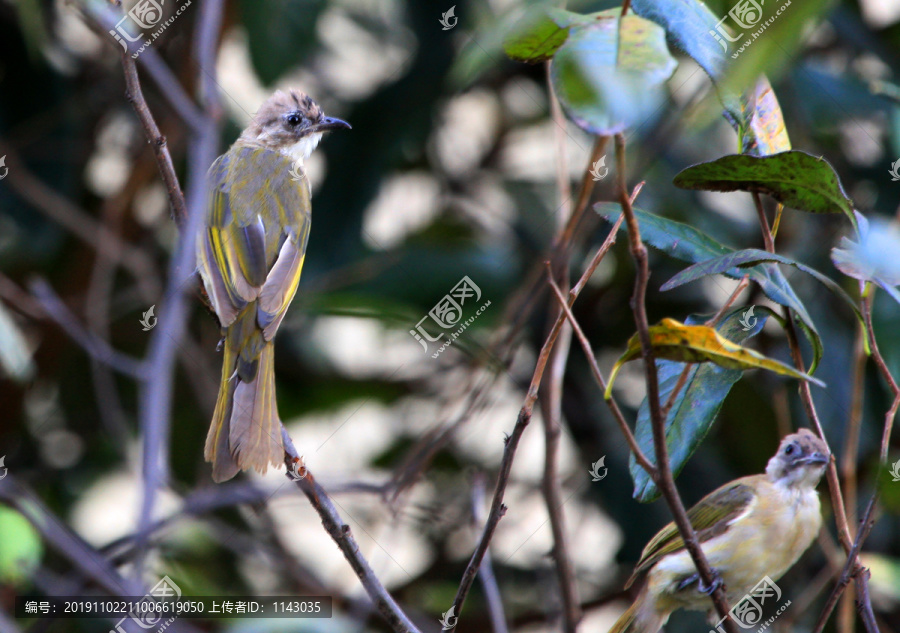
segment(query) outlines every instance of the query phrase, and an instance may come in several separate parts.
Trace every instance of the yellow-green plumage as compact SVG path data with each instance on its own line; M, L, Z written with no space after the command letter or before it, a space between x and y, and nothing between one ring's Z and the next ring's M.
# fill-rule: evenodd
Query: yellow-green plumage
M765 474L740 478L721 487L709 494L688 511L688 516L708 562L725 584L727 601L733 605L766 576L777 581L799 558L817 536L822 521L818 494L815 489L824 471L828 453L826 444L808 430L802 428L799 433L786 436L776 454L769 462ZM631 585L637 578L646 576L646 582L635 601L611 629L611 633L657 633L675 609L709 610L712 606L709 597L698 589L699 579L693 562L675 525L670 522L646 546L627 585Z
M228 479L243 469L254 468L264 473L268 465L277 465L283 461L283 447L275 393L273 362L273 338L297 289L308 239L311 215L309 184L305 174L284 152L238 142L210 168L210 195L206 225L197 242L198 265L206 289L223 330L224 344L222 376L218 398L206 445L205 458L213 464L213 478L217 481Z

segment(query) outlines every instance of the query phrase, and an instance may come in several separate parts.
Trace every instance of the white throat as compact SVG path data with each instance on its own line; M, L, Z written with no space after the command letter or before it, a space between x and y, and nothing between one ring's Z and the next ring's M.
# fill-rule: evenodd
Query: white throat
M290 158L292 162L298 161L302 164L311 154L315 150L321 139L323 134L322 132L318 132L305 137L297 142L280 150L284 154Z

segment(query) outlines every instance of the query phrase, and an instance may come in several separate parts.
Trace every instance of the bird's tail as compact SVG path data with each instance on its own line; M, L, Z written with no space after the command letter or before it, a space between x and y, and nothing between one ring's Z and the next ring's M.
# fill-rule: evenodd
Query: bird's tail
M239 353L226 341L223 361L222 376L215 409L205 448L205 459L213 464L213 479L218 482L224 481L234 476L238 471L252 468L264 474L270 464L277 467L283 460L283 446L275 393L273 355L274 347L272 343L264 343L257 360L249 364L239 360ZM240 361L242 371L237 370Z
M669 614L657 612L652 601L648 597L646 585L633 604L623 613L610 630L609 633L658 633L667 620Z

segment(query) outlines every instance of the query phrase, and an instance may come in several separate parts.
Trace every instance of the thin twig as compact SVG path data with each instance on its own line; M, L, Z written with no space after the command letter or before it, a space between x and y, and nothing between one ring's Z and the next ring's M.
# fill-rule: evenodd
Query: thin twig
M590 365L594 377L599 386L602 394L606 389L606 382L601 372L585 335L566 302L562 292L550 278L549 283L557 297L579 340ZM636 460L653 480L657 477L655 468L640 448L620 409L612 397L605 400L624 435L629 446L635 456ZM619 223L625 216L620 216Z
M418 629L389 594L360 551L349 526L343 520L325 491L316 481L311 472L302 465L302 461L286 429L282 425L282 438L285 454L286 476L294 481L299 489L303 492L319 515L324 527L341 551L377 608L396 633L419 633ZM291 473L299 470L295 465L299 463L305 474L299 479L295 479Z
M855 577L856 587L859 594L858 609L864 625L868 633L879 633L879 628L876 621L869 592L868 582L871 576L871 572L868 569L864 568L859 570Z
M479 577L486 599L488 610L494 633L507 633L508 629L502 599L492 565L490 551L487 551L482 561ZM473 479L472 504L473 520L477 525L484 522L485 477L480 473Z
M142 545L151 526L157 492L168 477L168 447L172 393L172 369L186 325L188 308L184 293L193 275L195 259L194 249L195 239L205 217L206 171L215 158L218 142L218 125L212 116L205 116L200 130L190 144L188 199L184 197L166 145L142 92L134 60L123 51L121 59L129 99L153 148L161 176L165 184L180 237L176 252L170 262L165 308L166 318L160 321L150 341L148 354L149 378L140 393L140 427L143 434L143 494L138 523L138 540L137 555L134 561L134 574L141 575L146 549ZM210 11L222 10L222 0L209 0ZM202 70L210 74L215 68Z
M866 328L859 324L854 345L852 375L851 405L840 468L843 481L843 495L848 513L848 526L853 537L853 527L857 515L858 493L858 455L865 391L865 370L868 359L865 350ZM843 596L839 609L837 628L840 633L854 633L856 616L854 589L849 587Z
M886 465L888 453L889 442L894 422L900 403L900 388L891 373L881 353L875 336L872 318L872 311L874 299L874 286L870 284L863 297L863 311L867 334L873 358L882 377L887 383L893 395L892 406L886 411L879 456L881 463Z
M762 202L760 194L755 191L752 193L755 209L756 209L764 240L765 247L767 252L774 253L774 240Z
M877 491L870 499L857 535L850 548L844 568L837 582L824 607L814 628L812 633L822 633L829 618L841 595L851 580L862 567L858 562L858 554L874 523L872 516L877 500Z
M55 293L50 285L44 279L34 279L29 286L32 294L41 306L45 314L64 330L71 338L95 360L111 368L140 382L146 379L147 375L146 366L143 362L126 355L112 348L105 340L86 330L79 323L76 317Z
M651 345L645 299L650 274L647 251L641 239L639 227L626 186L625 136L621 133L616 135L617 187L619 199L626 221L632 256L637 269L633 296L630 303L641 343L647 389L647 400L649 404L658 477L656 483L670 508L676 526L705 586L714 588L711 597L717 612L729 633L737 633L736 624L728 617L729 609L724 589L711 568L700 546L674 482L668 458L665 431L665 420L662 416L655 354Z
M175 112L194 134L202 131L204 115L187 94L176 76L163 60L157 51L151 47L144 50L137 59L159 89L159 93L169 104ZM115 31L117 22L122 18L121 8L113 3L82 2L74 5L85 14L86 22L102 40L112 42L108 35L109 31ZM128 47L124 52L129 55L135 54L141 43L125 42Z
M838 538L845 551L849 551L852 540L847 521L847 517L836 466L836 462L818 416L812 396L809 381L799 381L799 389L807 416L815 428L817 435L825 444L831 457L826 470L826 476L838 531ZM792 313L789 308L783 306L783 312L787 337L793 362L798 371L805 373L806 369L802 355ZM774 241L762 205L758 192L753 192L753 200L758 214L767 252L774 253Z
M551 353L548 380L544 383L540 400L545 439L545 465L541 488L546 504L554 543L552 552L562 606L562 629L567 633L575 633L582 616L574 570L569 551L563 498L558 473L559 445L562 432L562 388L571 343L572 331L568 323L564 321L556 344ZM605 137L600 137L596 141L583 176L578 198L572 205L567 217L560 215L560 230L548 264L551 278L568 290L570 251L572 234L587 210L595 182L591 174L591 168L596 155L606 145ZM552 90L548 75L548 88L551 93L552 113L556 123L559 209L563 209L571 198L565 149L566 121ZM548 304L548 321L559 319L560 311L552 297Z
M166 138L162 135L146 102L140 84L135 63L127 54L122 53L122 63L126 84L126 98L131 104L143 128L148 143L152 147L163 182L165 186L175 221L179 229L183 229L187 219L187 209L185 200L176 174L171 156L168 150Z
M17 152L5 143L0 142L0 155L5 155L8 168L15 173L15 177L7 180L12 190L37 210L69 231L84 242L113 260L121 263L141 286L143 294L158 294L159 288L155 282L157 278L152 258L137 246L126 243L92 216L52 189L35 176L20 159Z
M463 605L498 524L507 509L503 502L505 491L508 484L510 471L521 436L530 422L533 409L546 365L552 349L566 316L564 312L560 312L539 353L528 391L512 432L505 440L505 445L491 506L482 534L462 577L453 605L456 616L460 616ZM599 252L570 292L569 306L573 303L596 269L609 247ZM642 183L635 189L634 196L640 191Z

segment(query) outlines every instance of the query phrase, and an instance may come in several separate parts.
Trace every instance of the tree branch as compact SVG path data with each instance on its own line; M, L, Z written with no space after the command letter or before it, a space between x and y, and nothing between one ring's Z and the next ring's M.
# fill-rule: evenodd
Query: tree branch
M493 570L490 552L487 551L482 561L479 577L485 595L492 626L493 633L504 633L508 632L501 594ZM484 522L484 513L485 479L482 474L477 474L473 482L472 501L473 521L477 524Z
M453 604L455 614L459 617L466 598L498 524L507 509L503 502L511 468L520 439L530 421L544 371L553 346L566 318L566 313L561 311L549 332L539 354L527 394L512 432L505 440L505 445L491 507L481 536L473 554L465 570ZM571 306L594 272L614 239L607 238L609 245L605 244L594 258L570 293L569 305ZM640 186L635 189L635 196L640 190Z
M657 471L658 476L656 483L672 512L674 521L705 586L714 587L715 576L701 548L676 488L669 463L665 431L665 420L662 416L655 356L651 345L645 299L650 274L646 247L641 240L639 228L625 184L626 168L624 134L616 134L617 186L619 199L626 221L632 256L637 269L634 291L631 302L642 350L647 388L647 398L650 409ZM729 609L723 587L717 586L711 596L715 608L729 633L737 633L736 624L728 617Z
M302 461L286 429L282 426L282 437L285 453L284 461L287 471L286 476L295 482L296 486L303 492L321 518L324 527L341 551L377 608L396 633L419 633L419 630L404 613L381 583L360 551L349 526L343 520L325 491L316 481L311 472L302 465ZM299 479L295 479L292 475L296 463L306 473Z

